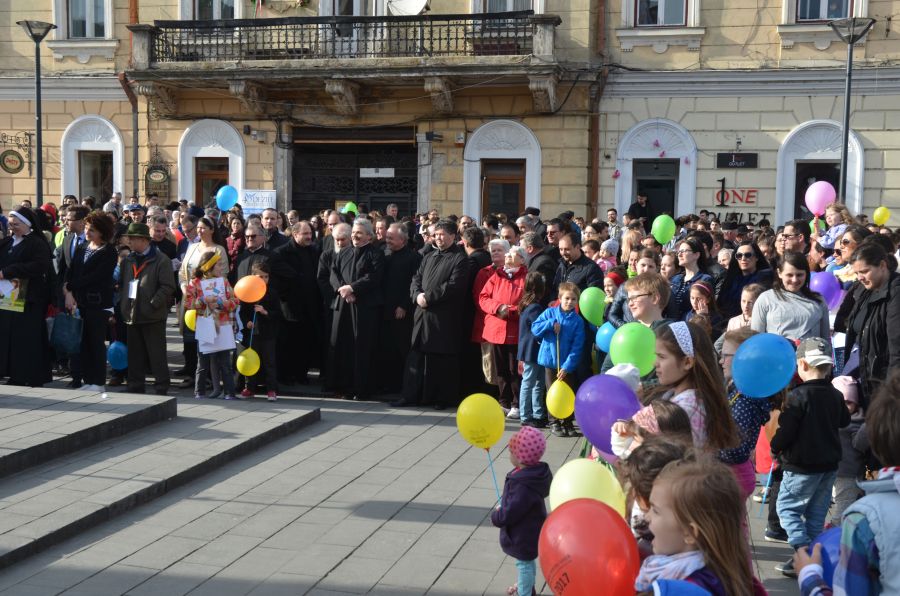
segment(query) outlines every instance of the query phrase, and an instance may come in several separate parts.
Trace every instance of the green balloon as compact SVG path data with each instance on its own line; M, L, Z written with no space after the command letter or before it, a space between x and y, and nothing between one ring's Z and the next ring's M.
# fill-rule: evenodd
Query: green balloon
M610 356L614 364L631 364L638 368L642 377L653 370L656 358L655 349L656 334L649 328L638 322L632 322L624 325L617 330L613 336L610 345Z
M606 306L605 301L605 295L604 291L596 287L590 287L581 293L579 301L579 309L581 314L587 321L596 326L600 326L604 323L603 318Z
M351 213L358 214L358 206L353 202L351 201L345 204L341 210L342 213Z
M652 223L651 232L652 236L662 245L666 244L674 237L676 230L676 225L674 219L670 216L665 214L656 217Z

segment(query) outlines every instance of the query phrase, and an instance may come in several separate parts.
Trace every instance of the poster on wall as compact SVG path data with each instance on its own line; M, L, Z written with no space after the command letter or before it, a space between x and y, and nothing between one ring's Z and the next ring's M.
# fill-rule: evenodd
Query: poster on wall
M248 189L243 191L243 195L239 201L242 207L245 216L256 213L260 213L265 209L269 208L276 209L276 190L252 190Z

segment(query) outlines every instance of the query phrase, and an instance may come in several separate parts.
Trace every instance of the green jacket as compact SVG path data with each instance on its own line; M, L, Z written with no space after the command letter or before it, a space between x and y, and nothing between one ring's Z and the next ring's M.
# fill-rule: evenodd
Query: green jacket
M127 324L144 324L165 321L176 289L171 260L151 245L149 254L139 262L133 253L124 260L121 267L121 281L119 290L121 298L121 312ZM137 296L135 300L129 298L129 285L135 278L135 270L139 270Z

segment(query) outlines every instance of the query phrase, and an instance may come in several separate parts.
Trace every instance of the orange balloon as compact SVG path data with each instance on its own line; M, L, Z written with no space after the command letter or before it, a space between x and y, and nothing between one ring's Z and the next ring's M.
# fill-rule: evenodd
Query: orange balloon
M234 288L234 292L238 299L243 302L252 303L260 301L265 295L267 287L265 281L257 275L249 275L240 279L236 284Z

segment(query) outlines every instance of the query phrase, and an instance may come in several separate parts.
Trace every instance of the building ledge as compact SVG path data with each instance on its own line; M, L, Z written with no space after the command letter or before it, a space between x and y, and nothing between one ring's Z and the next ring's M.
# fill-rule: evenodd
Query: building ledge
M58 61L68 57L75 57L80 64L87 64L92 57L100 57L110 61L114 59L115 52L119 44L118 39L83 39L71 40L56 40L47 42L48 47L52 50L54 59Z
M670 46L686 46L689 51L699 51L702 38L705 34L705 27L676 27L642 28L617 29L616 33L622 52L631 52L635 46L651 46L656 53L661 54L666 52Z
M832 43L840 41L830 26L826 23L799 23L797 24L782 24L777 26L777 30L781 40L781 47L785 49L792 49L795 43L811 43L816 49L823 51L828 50ZM865 42L864 38L855 46L863 46Z

